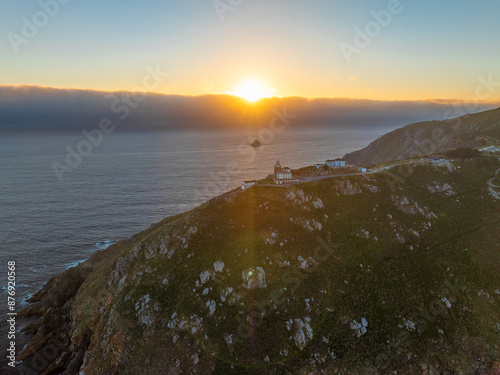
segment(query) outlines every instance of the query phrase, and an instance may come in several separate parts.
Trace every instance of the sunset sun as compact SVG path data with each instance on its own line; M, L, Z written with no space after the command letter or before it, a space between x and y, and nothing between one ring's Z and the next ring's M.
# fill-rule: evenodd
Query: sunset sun
M248 80L241 82L231 94L242 98L250 102L255 102L263 98L270 97L274 95L275 90L271 88L264 83L260 81L254 80Z

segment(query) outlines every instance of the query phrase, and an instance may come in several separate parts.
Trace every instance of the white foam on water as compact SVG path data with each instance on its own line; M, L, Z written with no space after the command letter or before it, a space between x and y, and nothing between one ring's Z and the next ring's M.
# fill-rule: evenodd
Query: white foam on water
M107 248L116 242L112 241L113 240L103 240L105 241L100 241L95 244L95 245L98 249L103 250Z
M15 286L16 290L18 288L29 288L30 286L26 284L16 284ZM8 286L4 286L3 285L2 290L8 290Z
M77 266L82 263L86 260L88 259L82 259L84 260L80 260L66 264L66 270Z

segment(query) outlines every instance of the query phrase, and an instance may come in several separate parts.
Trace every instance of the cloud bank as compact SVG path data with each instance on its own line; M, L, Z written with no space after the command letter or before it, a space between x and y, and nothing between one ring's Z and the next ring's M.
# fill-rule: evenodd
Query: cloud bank
M94 127L104 118L109 118L121 128L128 129L172 129L260 127L266 127L276 115L276 111L296 116L290 124L292 126L304 126L313 125L345 127L398 127L414 122L456 117L465 113L476 112L497 107L498 103L467 104L457 100L417 101L381 101L339 98L316 98L312 99L297 97L271 98L261 100L256 104L250 104L240 98L227 95L182 96L151 93L109 92L75 89L59 89L35 86L0 86L0 130L80 130Z

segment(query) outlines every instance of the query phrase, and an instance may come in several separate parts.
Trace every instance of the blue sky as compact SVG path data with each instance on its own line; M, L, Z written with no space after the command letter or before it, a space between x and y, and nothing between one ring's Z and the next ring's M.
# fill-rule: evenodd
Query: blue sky
M230 92L244 79L258 79L281 95L369 98L374 99L411 99L464 98L472 93L478 84L478 77L491 75L499 80L500 42L499 1L434 0L400 0L401 13L391 15L391 20L349 63L339 46L342 42L354 45L355 28L365 29L367 23L374 20L372 13L388 9L389 1L259 0L243 0L221 20L211 0L151 1L145 2L126 0L118 2L90 0L72 0L61 6L55 16L15 52L9 41L9 32L22 36L23 16L31 21L36 13L41 11L40 1L25 1L3 0L0 4L0 84L9 85L29 84L70 88L90 88L102 90L129 89L140 83L145 74L146 67L160 65L171 74L158 88L159 92L192 95ZM500 100L500 88L489 99Z

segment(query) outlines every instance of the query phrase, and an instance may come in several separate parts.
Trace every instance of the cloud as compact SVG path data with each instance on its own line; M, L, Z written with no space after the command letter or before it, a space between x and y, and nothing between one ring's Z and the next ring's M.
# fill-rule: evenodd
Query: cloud
M253 105L240 98L228 95L181 96L149 93L144 99L126 91L110 92L75 89L59 89L36 86L0 86L0 129L19 130L31 129L68 130L78 130L95 127L103 117L111 118L119 127L127 129L205 128L266 127L274 116L277 109L297 116L290 126L308 126L315 125L344 127L398 127L414 122L434 119L439 120L461 103L457 100L411 101L381 101L341 98L315 98L311 99L299 97L267 98ZM485 103L477 106L477 111L494 108L495 104Z

